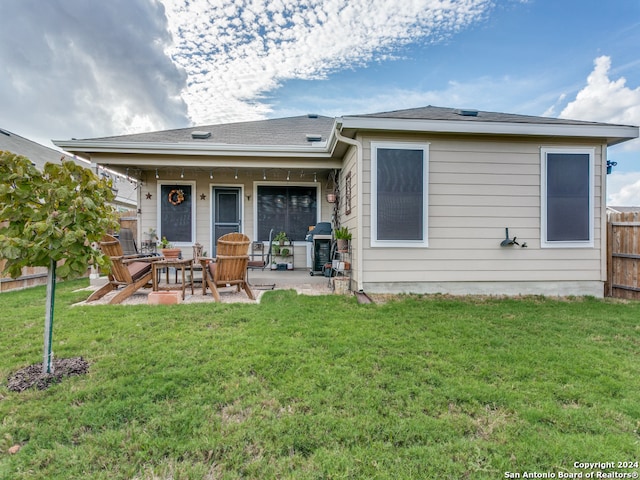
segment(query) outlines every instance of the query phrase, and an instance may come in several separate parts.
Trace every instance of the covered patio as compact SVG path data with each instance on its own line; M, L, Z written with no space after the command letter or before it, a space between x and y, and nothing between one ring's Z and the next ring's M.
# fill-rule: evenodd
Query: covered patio
M256 299L255 301L248 298L243 291L238 292L236 287L220 288L221 303L259 303L264 292L274 290L294 290L303 295L325 295L332 294L333 290L330 285L329 278L319 275L311 276L308 269L300 269L284 271L274 271L266 269L249 271L249 280ZM180 299L180 303L198 303L209 302L214 303L214 298L209 290L206 295L202 295L201 283L198 281L200 273L196 273L194 289L192 295L190 287L187 288L184 300ZM123 301L120 305L148 304L148 296L153 290L149 288L142 288ZM81 302L80 305L95 305L108 304L109 300L116 293L111 293L92 303ZM91 292L99 287L98 283L106 281L106 279L99 279L86 289ZM176 291L181 298L180 286L173 284L173 278L169 278ZM161 286L167 286L163 276Z

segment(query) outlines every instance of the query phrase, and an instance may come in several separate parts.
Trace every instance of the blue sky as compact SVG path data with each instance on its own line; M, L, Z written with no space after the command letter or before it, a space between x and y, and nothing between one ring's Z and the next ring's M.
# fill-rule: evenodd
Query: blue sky
M0 77L0 127L50 146L49 139L87 138L208 124L314 113L335 116L433 105L640 125L640 0L627 0L295 0L112 0L108 2L17 0L4 0L0 26L0 63L6 73ZM609 156L619 164L608 180L610 204L640 205L640 140L610 149Z

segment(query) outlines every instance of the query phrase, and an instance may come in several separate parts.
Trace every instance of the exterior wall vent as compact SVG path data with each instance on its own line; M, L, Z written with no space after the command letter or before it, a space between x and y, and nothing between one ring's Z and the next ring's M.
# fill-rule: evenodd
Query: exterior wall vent
M306 138L308 142L318 142L322 141L322 135L320 134L306 134Z
M462 116L466 116L477 117L479 112L477 111L479 110L465 109L461 109L456 111L456 113Z
M191 132L192 139L206 139L211 137L211 132L203 131L195 131Z
M308 113L307 116L308 118L313 119L318 118L318 114L312 113Z

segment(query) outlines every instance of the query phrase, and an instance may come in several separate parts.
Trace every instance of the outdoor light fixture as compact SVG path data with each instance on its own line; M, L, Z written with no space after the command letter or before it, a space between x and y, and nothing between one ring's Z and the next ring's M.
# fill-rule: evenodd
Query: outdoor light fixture
M288 182L290 179L290 171L288 171L287 176L286 180L287 179Z
M184 177L184 169L182 169L181 172L180 178L183 179Z
M266 170L263 169L263 180L266 180Z
M317 175L315 171L314 174L314 182L317 182Z
M213 177L213 170L211 170L210 173L209 177L212 181Z
M238 169L235 170L235 175L234 177L237 181L238 177Z
M155 170L155 178L158 179L159 179L159 175L157 167Z

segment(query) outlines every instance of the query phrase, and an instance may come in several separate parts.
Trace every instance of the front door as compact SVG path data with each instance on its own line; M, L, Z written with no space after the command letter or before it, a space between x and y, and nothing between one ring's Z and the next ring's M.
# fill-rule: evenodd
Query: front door
M242 198L240 188L234 187L213 187L212 193L213 205L213 228L212 237L213 241L212 250L214 257L216 254L216 247L218 238L228 233L241 232L242 217L241 214L241 200Z

